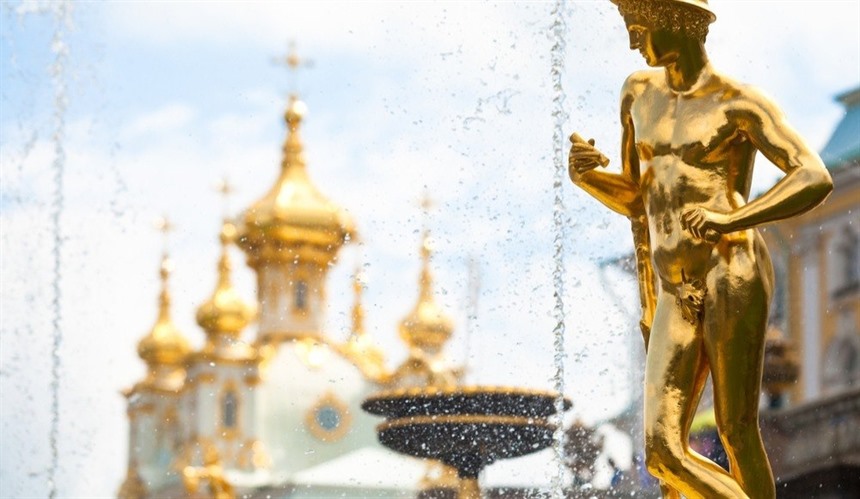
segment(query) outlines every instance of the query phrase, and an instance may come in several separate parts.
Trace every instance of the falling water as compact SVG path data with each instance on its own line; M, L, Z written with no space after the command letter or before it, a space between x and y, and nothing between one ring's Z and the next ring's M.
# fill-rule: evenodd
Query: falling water
M553 274L554 298L553 317L556 323L554 329L554 388L558 394L555 404L557 426L554 437L554 448L558 469L553 481L552 494L554 498L562 498L565 472L563 412L564 406L564 339L565 335L564 284L564 241L565 237L564 222L565 211L563 192L564 179L566 178L565 143L564 125L568 117L564 107L565 96L562 84L564 70L566 25L564 0L556 0L552 10L551 36L552 40L551 57L551 72L553 88L553 98L552 113L554 119L553 146L554 173L553 180L554 201L553 220L555 231L553 246Z
M467 287L468 292L467 301L467 312L464 339L464 351L463 356L465 360L466 375L467 377L472 366L471 361L471 343L475 326L478 316L478 302L480 295L480 270L478 261L471 255L468 260Z
M67 106L67 92L66 69L69 53L66 37L67 31L71 24L71 4L66 0L57 0L52 10L55 24L51 47L54 58L50 68L54 93L54 126L52 137L54 147L53 174L53 196L51 204L51 220L53 240L52 251L53 265L52 298L52 316L53 338L51 354L51 421L49 438L51 458L48 473L49 497L53 499L57 496L57 477L59 457L59 400L61 361L60 352L62 342L61 276L62 238L61 217L64 207L64 197L63 193L66 157L64 149L65 125Z

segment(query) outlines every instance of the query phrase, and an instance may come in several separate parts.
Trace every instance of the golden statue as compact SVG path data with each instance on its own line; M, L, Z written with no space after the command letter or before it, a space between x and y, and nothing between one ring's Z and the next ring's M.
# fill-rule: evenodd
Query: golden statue
M708 25L717 18L704 0L614 0L626 23L631 50L638 50L652 70L634 72L623 85L621 100L622 141L620 175L595 169L609 162L590 142L572 134L568 171L573 182L608 207L632 220L643 312L641 324L647 347L644 420L647 470L661 481L663 497L768 499L775 497L775 484L758 428L758 411L768 309L773 287L773 272L767 249L755 227L804 213L821 203L832 190L832 181L821 160L786 122L779 108L758 91L714 71L704 48ZM729 472L690 449L687 434L709 372L713 381L715 411L719 433L729 459ZM759 151L786 175L759 198L748 201L755 156Z
M185 466L182 470L182 477L185 490L190 494L196 494L200 486L200 482L204 480L208 483L209 495L212 499L235 499L236 495L234 487L227 480L224 473L217 450L213 447L208 447L204 454L204 461L203 466Z

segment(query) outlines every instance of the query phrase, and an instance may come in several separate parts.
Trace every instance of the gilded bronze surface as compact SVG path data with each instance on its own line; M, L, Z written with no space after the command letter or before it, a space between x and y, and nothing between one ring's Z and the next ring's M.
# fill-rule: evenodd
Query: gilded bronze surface
M628 30L630 49L639 51L649 66L660 69L632 73L624 84L621 97L621 174L595 169L606 164L593 142L572 135L569 170L572 181L606 206L631 219L639 273L643 332L647 347L645 385L645 440L647 468L661 481L664 497L715 498L774 498L774 481L758 429L758 411L768 309L773 287L773 273L768 251L755 227L804 213L821 203L832 190L832 181L820 159L786 121L778 107L760 92L718 73L710 64L704 47L708 24L716 18L704 0L616 0ZM709 372L713 380L715 412L719 433L731 464L728 472L690 449L688 441L689 428ZM786 175L757 199L749 200L755 153L760 152Z

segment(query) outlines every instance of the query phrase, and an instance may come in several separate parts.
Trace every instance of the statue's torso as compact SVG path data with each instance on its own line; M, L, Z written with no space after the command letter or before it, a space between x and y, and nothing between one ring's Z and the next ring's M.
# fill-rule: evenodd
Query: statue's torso
M651 235L652 254L656 272L664 284L680 284L682 268L688 278L702 278L720 260L714 244L694 237L681 226L681 216L690 209L701 207L720 212L728 212L744 204L748 195L755 149L731 117L744 99L736 86L715 77L689 95L677 94L669 89L662 70L634 74L628 88L633 94L631 112L640 164L640 182ZM731 235L739 250L750 252L752 245L751 231Z

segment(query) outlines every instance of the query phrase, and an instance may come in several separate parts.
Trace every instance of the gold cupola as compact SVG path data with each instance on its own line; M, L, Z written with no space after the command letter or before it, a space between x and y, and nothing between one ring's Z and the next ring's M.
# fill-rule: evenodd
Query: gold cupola
M417 349L431 356L439 352L451 335L453 330L452 322L435 302L433 294L433 278L430 270L431 246L429 232L425 230L421 247L422 267L419 282L419 298L414 308L402 321L399 328L400 336L411 349Z
M158 317L155 324L148 334L138 344L138 354L148 366L149 372L146 382L157 388L168 390L178 390L182 385L184 378L183 362L190 351L189 344L173 322L170 312L171 301L168 286L168 280L172 267L172 262L165 252L162 258L160 268L161 286Z
M326 305L326 279L329 268L335 261L342 245L355 236L353 221L347 213L321 194L308 175L300 135L300 127L306 111L306 105L294 95L290 97L285 117L288 130L284 145L280 175L270 191L244 211L238 226L237 244L246 254L248 264L257 275L258 323L256 343L280 343L298 340L318 340L325 337L324 328Z
M239 231L238 245L247 253L249 265L255 269L263 262L290 262L302 260L315 262L322 266L327 265L335 259L339 249L355 232L353 221L347 213L324 196L311 181L307 172L300 132L300 126L307 110L306 105L295 96L291 94L285 116L287 128L287 137L283 147L283 155L280 175L270 191L246 210Z
M220 233L221 255L218 264L218 279L216 287L211 297L198 308L196 318L197 322L206 333L207 341L203 349L204 353L213 353L217 355L231 357L247 357L253 354L252 347L237 341L242 331L254 317L254 310L241 298L231 282L231 272L232 266L229 254L229 246L236 238L236 226L229 221L225 220Z

